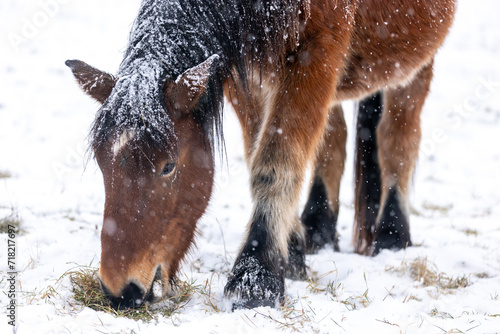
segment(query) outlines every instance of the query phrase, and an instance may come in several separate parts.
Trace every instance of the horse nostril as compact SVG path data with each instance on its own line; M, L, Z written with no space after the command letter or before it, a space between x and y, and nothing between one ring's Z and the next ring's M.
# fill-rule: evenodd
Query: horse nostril
M113 308L117 309L134 308L141 306L144 300L145 293L136 283L130 282L122 291L121 296L117 297L111 294L109 290L102 283L101 285L104 293L111 303Z

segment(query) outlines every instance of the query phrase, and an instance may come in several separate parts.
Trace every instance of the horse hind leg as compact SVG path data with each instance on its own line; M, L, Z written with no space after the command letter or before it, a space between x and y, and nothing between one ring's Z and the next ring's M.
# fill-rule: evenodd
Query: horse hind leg
M378 161L377 134L376 130L381 118L383 107L383 92L378 92L358 102L358 110L356 132L355 182L355 215L353 233L353 239L355 252L362 254L369 254L373 241L373 232L376 222L380 204L381 193L380 168Z
M373 255L377 254L383 249L395 248L400 249L412 245L409 228L409 187L418 156L419 146L421 138L420 115L428 93L433 74L432 62L422 68L409 84L385 90L385 110L377 130L379 141L378 159L380 164L382 187L381 205L377 224L374 231L374 244Z
M432 62L422 68L418 74L406 85L384 90L384 109L376 129L377 156L368 159L376 160L380 178L373 183L366 185L365 193L359 192L357 197L374 193L372 214L366 215L369 211L368 205L356 207L356 215L368 218L369 222L357 221L358 227L358 238L355 242L356 250L361 253L369 253L370 248L374 256L384 249L401 249L412 245L409 227L409 204L408 200L410 183L417 160L421 135L420 124L420 114L427 96L432 76ZM366 182L368 175L360 179L358 174L357 184ZM379 207L374 203L378 195L380 195ZM366 229L359 232L360 226ZM371 227L371 234L367 229ZM376 220L372 222L375 214Z
M336 228L339 210L339 195L340 183L344 168L346 153L345 147L347 136L347 131L342 109L341 105L337 105L330 109L329 116L328 125L323 138L323 142L318 150L314 166L314 173L308 199L301 216L301 220L305 229L306 238L305 243L307 252L312 253L328 245L332 245L335 251L339 251L337 230Z

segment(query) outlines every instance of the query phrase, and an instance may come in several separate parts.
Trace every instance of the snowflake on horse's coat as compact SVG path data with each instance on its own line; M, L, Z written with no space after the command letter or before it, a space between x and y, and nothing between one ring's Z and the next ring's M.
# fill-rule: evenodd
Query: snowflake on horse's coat
M306 277L305 254L331 244L338 251L336 224L339 210L338 193L344 166L346 133L341 102L348 99L365 99L359 104L358 122L354 243L357 253L376 255L383 249L400 249L411 245L409 229L408 188L417 157L420 138L419 116L431 82L433 58L452 22L455 0L419 1L400 0L388 3L381 0L256 0L252 1L164 0L143 0L122 62L115 76L100 71L80 61L67 61L81 87L102 104L91 129L91 146L103 175L106 197L101 238L102 246L100 273L101 287L116 307L136 306L163 296L167 293L181 261L192 243L197 222L206 209L211 195L214 173L214 143L222 140L222 108L225 95L233 106L241 124L254 206L248 226L247 235L225 287L226 296L233 299L234 307L274 306L284 298L284 277L301 278ZM296 215L300 189L309 161L313 166L313 178L308 201L300 219ZM154 296L153 284L160 284L162 293Z

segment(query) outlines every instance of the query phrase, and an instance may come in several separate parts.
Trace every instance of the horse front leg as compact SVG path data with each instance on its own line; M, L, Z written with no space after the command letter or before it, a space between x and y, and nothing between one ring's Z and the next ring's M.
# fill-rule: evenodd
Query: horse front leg
M264 109L266 92L260 89L260 82L252 79L249 83L250 92L244 90L240 81L237 85L232 81L228 82L225 87L225 93L226 97L233 107L239 119L243 136L245 151L245 157L249 168L251 168L250 161L258 140L259 130L262 126L263 111ZM301 224L294 224L295 230L290 234L288 257L288 265L285 271L285 277L293 279L306 279L306 269L304 251L306 247L302 230Z
M274 306L281 301L284 294L284 279L290 252L292 258L303 257L304 233L296 211L301 186L308 162L314 158L317 148L320 143L327 123L328 109L335 92L337 67L326 58L325 48L318 48L318 51L308 50L308 54L312 59L305 64L299 61L287 63L286 67L279 74L283 76L272 84L268 81L263 85L269 87L267 103L264 107L264 115L261 128L253 151L249 161L251 188L254 205L245 241L240 251L225 289L226 297L234 298L233 307L245 307ZM320 58L324 61L314 61L314 57Z
M224 93L226 98L232 106L239 120L242 131L245 153L245 159L248 165L250 160L258 138L259 131L262 121L262 111L264 108L264 93L260 88L260 83L258 80L258 74L249 74L248 89L243 88L244 84L240 81L235 72L233 80L228 80L224 87Z

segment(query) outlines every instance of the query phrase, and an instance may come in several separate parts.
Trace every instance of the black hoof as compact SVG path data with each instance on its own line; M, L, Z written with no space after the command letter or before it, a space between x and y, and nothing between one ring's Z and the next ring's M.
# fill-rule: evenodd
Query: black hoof
M338 240L338 236L336 231L331 232L331 229L325 229L323 224L319 223L320 226L315 228L310 227L306 227L307 231L306 242L306 251L308 254L312 254L316 253L320 250L329 246L333 248L336 252L340 251Z
M332 246L335 251L339 251L338 238L336 228L337 218L335 213L331 210L329 206L325 187L322 180L317 177L314 181L310 194L302 215L301 220L304 226L306 234L306 252L310 254L315 253L319 250L328 246Z
M307 280L307 267L305 263L305 242L301 237L293 236L289 243L289 253L288 264L287 268L285 272L285 277L289 279L296 280Z
M334 251L339 251L338 236L336 229L336 218L333 212L328 208L321 212L308 213L305 210L301 218L305 228L305 252L309 254L313 254L324 248L329 247L327 246L333 247Z
M277 307L282 301L284 294L284 279L283 275L278 275L267 269L254 257L241 258L233 269L224 290L225 297L233 301L232 309L253 308L263 306Z
M398 232L389 230L382 232L374 242L372 256L376 256L384 249L395 250L395 251L403 249L412 246L411 240L407 237L400 235Z
M389 192L389 195L382 213L381 219L374 232L374 242L372 256L379 254L384 249L398 250L403 249L412 245L409 229L409 225L407 217L402 211L398 199L397 193L394 189Z

